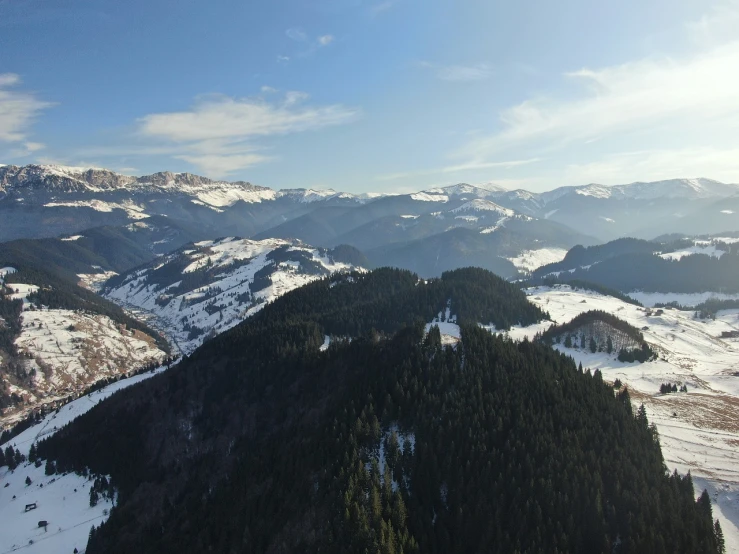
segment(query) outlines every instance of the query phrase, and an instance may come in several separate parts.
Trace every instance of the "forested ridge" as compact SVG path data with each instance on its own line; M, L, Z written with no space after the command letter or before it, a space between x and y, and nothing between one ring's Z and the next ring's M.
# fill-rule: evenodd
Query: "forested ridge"
M597 373L579 372L571 359L538 342L512 342L481 329L476 322L493 322L498 329L514 323L528 324L543 317L516 287L482 270L458 270L426 283L409 272L386 269L323 279L281 297L250 320L207 343L174 369L116 394L38 446L38 456L55 459L57 471L78 470L110 475L121 496L107 523L92 532L87 552L482 552L706 552L718 552L708 495L695 502L691 478L666 474L656 433L642 409L634 416L627 390L616 395ZM445 307L448 300L462 325L462 342L455 348L442 346L438 327L424 336L424 324ZM336 337L325 353L319 350L324 334Z
M644 339L642 332L634 326L603 310L591 310L580 314L568 322L560 325L554 324L541 334L540 340L546 344L562 344L568 348L578 348L594 352L605 352L609 354L617 354L619 360L625 362L631 362L635 361L644 362L656 356L652 349Z
M686 293L712 291L731 293L739 292L739 284L735 278L739 273L739 245L714 241L713 246L722 251L719 257L698 253L675 259L664 258L655 254L661 252L667 253L692 246L695 242L683 240L664 245L633 239L620 239L607 244L588 248L577 246L570 250L562 262L543 266L535 271L532 278L533 284L548 284L556 272L556 282L568 283L573 281L596 283L605 287L627 293L633 291Z

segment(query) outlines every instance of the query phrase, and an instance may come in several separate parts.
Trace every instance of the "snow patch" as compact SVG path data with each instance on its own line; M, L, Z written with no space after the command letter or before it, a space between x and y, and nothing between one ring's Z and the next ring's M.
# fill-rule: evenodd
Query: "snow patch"
M557 248L544 248L536 250L527 250L522 252L519 256L512 258L508 258L514 265L517 269L531 272L542 266L562 261L567 253L567 249Z

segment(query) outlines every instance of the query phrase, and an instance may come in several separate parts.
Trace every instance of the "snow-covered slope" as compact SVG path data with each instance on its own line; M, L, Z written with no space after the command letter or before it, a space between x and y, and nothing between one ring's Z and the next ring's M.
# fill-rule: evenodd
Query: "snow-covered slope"
M548 264L559 262L566 256L568 250L561 248L542 248L540 249L523 251L518 257L508 258L519 270L530 272Z
M151 337L138 330L128 329L105 315L78 310L52 309L30 302L27 297L40 287L12 282L8 287L15 292L9 298L24 300L23 310L20 316L21 330L14 343L20 357L12 362L17 369L5 373L5 392L15 397L17 402L3 411L1 420L3 425L8 425L22 418L35 407L57 401L85 388L96 381L128 372L136 368L160 361L166 354L159 349ZM4 268L4 273L13 268Z
M190 353L205 340L230 328L259 310L267 303L289 291L333 272L350 270L355 266L337 250L329 250L310 247L299 242L276 239L257 241L233 238L226 238L219 241L204 241L159 260L149 265L112 279L103 291L106 297L124 306L146 311L156 317L160 325L166 328L183 352Z
M708 487L714 502L714 516L719 517L727 540L727 552L739 552L739 449L739 377L736 370L739 365L739 338L722 338L722 333L739 331L739 310L726 310L718 313L715 320L695 319L693 311L656 310L629 304L615 298L584 290L576 291L567 286L530 288L526 292L530 300L549 313L556 323L566 323L581 313L592 310L602 310L612 314L641 330L647 343L658 353L658 360L642 363L623 363L604 352L591 353L589 349L566 348L561 344L554 344L556 348L572 356L586 368L599 369L607 381L618 379L629 388L634 405L645 404L650 421L656 423L666 463L669 468L692 473L697 488ZM525 328L514 328L508 333L513 339L530 338L550 325L545 323ZM667 382L688 387L688 393L658 394L660 385Z
M91 507L89 493L92 482L89 478L70 473L63 475L45 475L45 466L35 467L32 463L26 462L12 471L6 466L0 468L0 553L18 551L30 554L64 553L71 554L75 548L84 553L91 526L104 522L113 503L110 499L100 498L96 506ZM43 420L2 445L3 450L10 445L27 458L31 445L53 434L75 418L85 413L98 403L117 391L147 379L165 370L162 366L154 371L118 381L90 394L73 401L48 414ZM26 512L25 505L35 503L37 508ZM37 525L42 520L49 524L44 528ZM26 477L31 479L31 485L26 484Z

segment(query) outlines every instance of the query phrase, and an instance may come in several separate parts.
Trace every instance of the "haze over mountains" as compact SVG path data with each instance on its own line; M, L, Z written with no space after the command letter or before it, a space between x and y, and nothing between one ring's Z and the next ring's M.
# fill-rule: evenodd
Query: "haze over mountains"
M33 165L21 167L0 165L0 212L5 223L0 231L0 240L59 235L105 224L123 224L154 215L164 215L189 223L195 223L219 236L230 235L249 237L256 235L275 237L286 229L278 227L292 221L301 226L308 220L321 222L330 236L318 235L322 240L337 239L370 223L400 226L402 216L424 216L460 208L471 201L484 200L516 214L568 226L579 233L605 240L626 236L649 238L671 232L698 233L718 232L734 227L739 209L739 185L721 183L708 179L681 179L607 187L599 185L567 186L539 194L521 190L510 191L489 184L482 187L459 185L394 196L359 195L329 190L293 189L275 190L243 182L216 181L187 173L160 173L139 177L124 176L107 170ZM463 213L447 218L445 229L467 225L481 230L490 228L489 222L475 226ZM424 227L424 222L405 221L407 228ZM439 227L433 227L424 234L439 233Z

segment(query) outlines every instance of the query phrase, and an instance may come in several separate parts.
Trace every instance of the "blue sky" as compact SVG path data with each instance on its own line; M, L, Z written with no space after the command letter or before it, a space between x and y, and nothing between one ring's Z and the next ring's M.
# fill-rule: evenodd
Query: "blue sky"
M179 0L0 0L0 163L44 163L104 167L136 175L164 170L185 171L232 180L241 179L276 188L295 187L331 188L348 191L409 191L458 182L487 183L537 191L592 182L610 184L678 177L707 177L739 183L739 1L669 0L598 2L579 0L502 2L485 0L295 0L194 2Z

